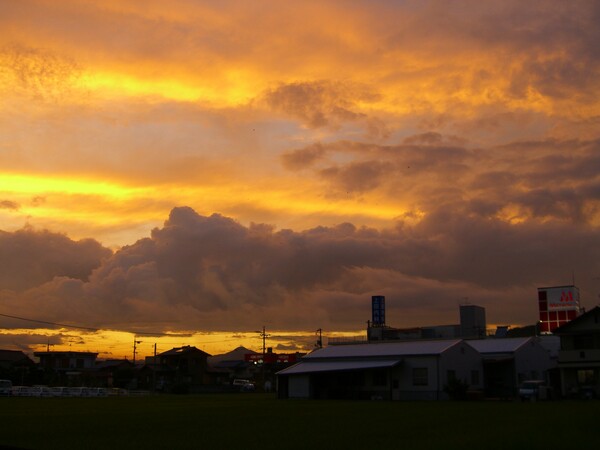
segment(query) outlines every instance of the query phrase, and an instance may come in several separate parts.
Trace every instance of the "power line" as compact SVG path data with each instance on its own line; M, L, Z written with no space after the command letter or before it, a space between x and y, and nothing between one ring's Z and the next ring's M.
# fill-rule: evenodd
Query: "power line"
M101 328L97 328L65 324L54 322L49 321L45 321L17 316L0 313L0 316L30 322L43 324L57 326L65 328L72 328L85 330L97 332L104 330ZM109 330L112 331L116 331L125 332L137 335L161 336L165 336L176 337L181 335L174 333L152 332L133 331L119 330Z
M31 322L50 325L59 326L65 328L71 328L82 329L92 331L101 331L97 328L86 327L82 326L70 325L53 322L33 319L16 316L4 314L0 313L0 316L15 319Z

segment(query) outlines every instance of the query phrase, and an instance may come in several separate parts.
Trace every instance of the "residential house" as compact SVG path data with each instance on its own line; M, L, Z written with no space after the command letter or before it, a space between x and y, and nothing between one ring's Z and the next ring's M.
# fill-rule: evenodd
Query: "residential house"
M112 360L108 360L98 361L95 366L94 374L95 382L94 384L98 386L112 388L137 388L137 381L135 373L135 368L132 362L126 359L114 359Z
M34 355L40 359L39 365L46 373L45 384L62 384L74 386L78 386L84 384L89 384L89 378L95 366L95 363L98 353L86 352L64 351L48 351L44 352L35 352Z
M9 350L0 349L0 379L9 379L15 384L23 384L31 378L31 373L35 367L35 363L26 354L21 351Z
M600 307L596 307L554 330L554 334L559 335L561 342L561 348L558 355L558 366L561 376L561 391L564 396L579 397L598 397L600 393Z
M188 392L192 388L212 383L211 382L207 360L209 354L193 346L185 346L172 349L157 355L159 365L156 371L162 389L175 392Z

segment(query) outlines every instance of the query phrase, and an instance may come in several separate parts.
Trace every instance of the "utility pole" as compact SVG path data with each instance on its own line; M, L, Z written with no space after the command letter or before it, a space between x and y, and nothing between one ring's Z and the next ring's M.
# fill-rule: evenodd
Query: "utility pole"
M265 367L266 345L266 338L270 336L270 335L266 333L266 328L263 324L262 331L258 331L259 334L262 339L262 363L261 372L263 389L264 389L265 381Z
M270 337L270 335L266 333L266 329L264 325L263 324L262 331L261 333L259 330L260 336L262 339L262 347L263 363L264 365L266 350L266 338L269 337Z
M135 368L136 357L137 349L137 344L139 344L143 341L139 340L141 341L136 340L135 336L134 335L133 353L133 364Z
M152 374L152 392L156 391L156 369L157 371L156 364L157 349L157 345L155 342L154 345L153 361Z
M316 333L318 337L317 342L315 346L318 348L322 348L322 330L320 327L317 331L316 329Z

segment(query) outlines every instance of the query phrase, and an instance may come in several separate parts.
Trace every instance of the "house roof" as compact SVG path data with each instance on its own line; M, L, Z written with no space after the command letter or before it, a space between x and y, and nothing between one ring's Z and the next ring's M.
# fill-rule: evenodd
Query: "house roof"
M342 371L368 369L389 368L401 363L402 359L374 360L352 361L304 361L282 370L277 373L277 375L291 375L321 372Z
M108 360L100 361L96 362L95 368L99 369L116 368L122 366L128 366L133 367L133 363L128 360L124 359L119 359L121 360Z
M532 337L524 337L520 338L504 338L472 340L466 340L467 344L476 349L480 354L501 353L513 353L528 342L534 338Z
M182 346L184 347L174 348L172 349L164 352L157 356L169 356L182 355L192 353L201 353L207 356L211 356L209 354L199 349L194 346Z
M462 341L459 339L452 340L410 341L361 344L341 345L335 345L319 349L302 357L302 361L323 358L352 358L375 357L386 357L428 355L438 355Z
M28 363L34 363L26 354L21 351L15 350L0 350L0 361L10 363L17 363L21 362Z

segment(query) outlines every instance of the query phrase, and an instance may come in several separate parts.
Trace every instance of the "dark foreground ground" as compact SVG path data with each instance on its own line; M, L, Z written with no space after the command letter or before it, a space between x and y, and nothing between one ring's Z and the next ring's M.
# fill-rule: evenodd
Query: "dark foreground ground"
M252 394L85 398L0 398L0 448L47 449L209 449L213 450L230 449L365 449L411 449L477 449L486 450L503 449L562 449L600 449L600 401L570 401L527 403L513 402L373 402L278 400L272 395Z

